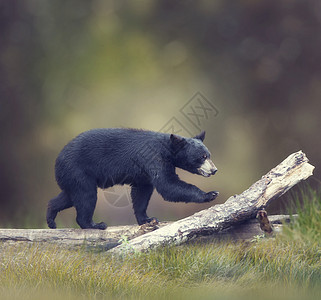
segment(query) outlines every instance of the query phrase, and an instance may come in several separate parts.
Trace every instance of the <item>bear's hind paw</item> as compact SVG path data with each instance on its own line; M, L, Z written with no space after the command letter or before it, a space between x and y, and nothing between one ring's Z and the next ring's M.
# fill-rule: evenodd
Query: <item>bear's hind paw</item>
M56 229L57 225L56 227L56 224L54 220L48 220L47 223L49 228L54 229Z
M105 230L107 227L106 223L102 222L98 223L96 223L92 224L92 228L94 229Z

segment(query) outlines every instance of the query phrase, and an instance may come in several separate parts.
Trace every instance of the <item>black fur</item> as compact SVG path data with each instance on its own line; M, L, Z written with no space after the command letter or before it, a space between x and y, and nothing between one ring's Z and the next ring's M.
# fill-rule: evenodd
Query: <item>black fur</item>
M59 195L49 201L47 213L47 223L50 228L56 228L55 219L59 211L74 206L77 212L77 222L81 228L87 228L106 229L106 223L94 223L92 219L97 199L97 187L107 188L117 184L128 184L132 186L131 194L134 211L138 224L143 224L151 220L145 213L154 188L168 201L179 202L195 202L199 203L208 202L216 198L217 192L204 192L195 186L181 181L175 172L176 166L192 173L200 174L198 169L204 161L204 155L209 157L210 153L203 143L205 132L193 138L184 138L179 136L149 131L130 129L95 129L80 134L65 146L57 158L55 167L56 179L62 191Z

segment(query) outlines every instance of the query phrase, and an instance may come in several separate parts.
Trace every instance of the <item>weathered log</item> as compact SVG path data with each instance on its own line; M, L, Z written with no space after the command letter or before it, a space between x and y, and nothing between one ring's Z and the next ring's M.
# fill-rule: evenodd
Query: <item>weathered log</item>
M108 250L119 245L122 241L129 240L168 224L168 222L164 222L156 226L145 224L141 226L135 225L115 226L109 227L105 230L85 229L0 229L0 241L5 242L27 242L50 243L73 248L86 246L87 247L101 247L106 250Z
M128 241L147 232L153 231L155 227L148 228L144 225L140 226L136 225L128 225L124 226L116 226L108 227L106 230L80 229L0 229L0 242L15 243L29 243L52 244L74 249L75 248L90 247L108 250L117 246L123 242ZM201 241L210 241L217 238L237 241L238 240L251 240L255 237L264 233L260 227L260 223L255 219L251 219L243 223L229 228L220 232L214 236L206 236ZM269 217L269 221L277 232L284 222L290 222L290 215L274 215ZM161 228L173 222L160 222L157 227Z
M219 204L197 213L189 217L185 218L154 231L135 238L127 243L117 246L109 252L116 254L122 254L129 251L140 252L164 245L179 244L190 240L196 237L201 236L214 234L252 218L254 218L259 210L263 209L274 199L278 198L296 184L312 175L314 166L310 165L306 156L301 150L290 155L282 162L270 171L248 189L241 194L232 196L223 204Z
M256 239L256 237L266 236L269 237L282 232L282 228L284 224L289 223L293 220L297 218L297 215L270 215L268 218L270 224L273 230L272 233L267 233L263 228L262 230L260 221L254 218L234 225L226 229L211 235L202 236L190 241L204 242L208 243L215 242L218 240L237 241L251 241Z

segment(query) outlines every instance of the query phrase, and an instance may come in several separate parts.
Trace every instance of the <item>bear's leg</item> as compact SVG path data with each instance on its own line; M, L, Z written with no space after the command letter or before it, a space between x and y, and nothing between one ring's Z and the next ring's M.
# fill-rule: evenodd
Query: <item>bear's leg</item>
M141 225L149 222L156 218L149 218L146 213L147 207L154 188L153 185L152 185L146 184L148 185L136 185L132 186L131 193L134 211L137 221L138 224Z
M183 202L187 203L191 202L200 203L209 202L213 200L220 194L216 191L208 192L209 193L204 192L195 186L180 180L176 174L171 176L167 174L167 175L160 177L155 181L155 185L156 189L162 196L166 200L172 202Z
M83 229L99 229L103 230L107 228L107 225L103 222L98 223L94 223L92 218L95 210L97 199L97 188L91 188L87 190L79 189L70 195L72 201L76 209L77 213L76 220L79 226Z
M48 227L53 229L57 227L56 226L55 219L59 211L72 207L73 205L70 199L67 194L63 191L58 195L58 196L50 200L48 204L47 213L47 221Z

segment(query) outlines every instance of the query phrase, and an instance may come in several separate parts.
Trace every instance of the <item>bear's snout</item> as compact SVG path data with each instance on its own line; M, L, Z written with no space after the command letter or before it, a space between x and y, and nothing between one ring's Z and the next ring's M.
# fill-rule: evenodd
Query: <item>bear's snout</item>
M214 175L217 171L217 169L213 169L211 174Z
M199 174L205 177L208 177L215 174L217 172L217 168L216 167L212 161L213 160L207 159L206 159L202 165L198 168Z

